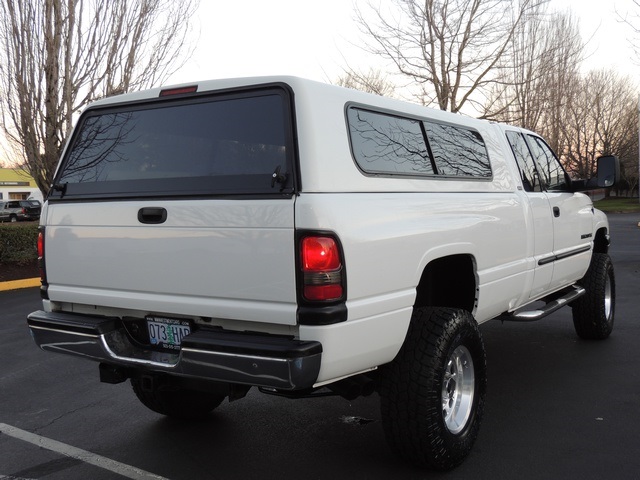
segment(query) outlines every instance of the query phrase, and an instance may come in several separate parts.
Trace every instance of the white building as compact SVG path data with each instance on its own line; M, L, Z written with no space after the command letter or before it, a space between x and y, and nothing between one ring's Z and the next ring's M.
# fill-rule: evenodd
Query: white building
M17 199L35 199L43 202L43 196L36 184L35 180L27 173L20 169L0 168L0 200Z

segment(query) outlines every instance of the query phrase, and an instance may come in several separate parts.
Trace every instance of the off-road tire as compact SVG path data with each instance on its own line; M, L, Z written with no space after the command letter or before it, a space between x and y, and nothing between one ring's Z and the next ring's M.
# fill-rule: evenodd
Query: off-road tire
M573 322L577 335L584 339L597 340L606 339L612 332L614 323L615 305L615 277L612 263L608 254L594 253L588 271L579 283L586 289L586 294L572 303L573 311Z
M381 368L380 374L379 391L381 399L381 414L385 436L392 449L403 458L417 465L436 470L449 470L460 464L470 452L478 434L484 407L486 388L486 356L483 342L477 323L469 312L460 309L442 308L419 308L414 310L406 340L396 358L389 364ZM447 413L451 413L448 394L447 387L452 381L452 359L458 358L460 352L466 352L463 357L471 361L461 362L460 378L471 379L471 399L467 407L462 412L460 425L451 426L451 418L447 419Z
M160 414L175 418L188 420L200 418L205 416L219 406L226 397L220 394L210 392L174 387L166 387L153 385L152 388L143 388L143 382L137 378L131 378L131 384L136 395L143 405L151 410Z

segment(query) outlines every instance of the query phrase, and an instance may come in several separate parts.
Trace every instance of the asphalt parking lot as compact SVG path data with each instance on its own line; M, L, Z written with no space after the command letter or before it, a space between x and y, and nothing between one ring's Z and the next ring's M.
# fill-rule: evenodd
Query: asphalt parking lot
M31 340L24 317L41 306L37 287L0 293L0 479L232 479L262 478L267 479L442 479L640 479L640 227L640 215L610 215L613 243L610 251L616 270L617 290L616 321L612 336L604 342L582 341L574 333L570 309L564 309L539 322L525 324L490 322L482 326L488 357L489 385L485 415L478 441L467 462L452 472L441 474L422 471L402 463L389 451L384 440L376 395L349 402L338 397L294 401L262 395L253 389L245 400L221 405L206 421L185 424L158 416L138 403L128 384L108 385L99 383L96 364L40 351Z

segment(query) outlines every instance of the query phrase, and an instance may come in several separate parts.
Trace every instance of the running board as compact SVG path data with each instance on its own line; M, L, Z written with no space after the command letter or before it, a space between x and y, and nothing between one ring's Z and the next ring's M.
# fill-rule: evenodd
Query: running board
M585 288L575 285L555 293L543 299L547 303L539 309L533 310L517 310L511 313L505 313L497 317L498 320L505 321L509 321L530 322L539 320L547 316L585 294L586 292Z

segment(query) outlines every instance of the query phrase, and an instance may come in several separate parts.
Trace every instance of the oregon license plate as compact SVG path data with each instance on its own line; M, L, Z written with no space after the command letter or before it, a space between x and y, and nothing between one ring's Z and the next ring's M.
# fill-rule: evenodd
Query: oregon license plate
M158 346L163 348L179 350L183 338L191 333L191 327L189 321L183 320L160 317L147 317L147 324L149 337L149 341L152 346Z

